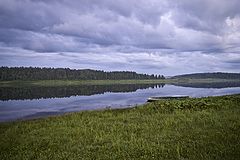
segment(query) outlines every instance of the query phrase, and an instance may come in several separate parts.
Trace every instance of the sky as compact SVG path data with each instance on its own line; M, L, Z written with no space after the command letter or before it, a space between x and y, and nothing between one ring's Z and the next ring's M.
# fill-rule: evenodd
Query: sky
M93 69L109 71L123 70L134 71L140 73L173 75L200 72L240 72L240 0L0 0L0 66L23 66L46 67L54 67L80 69Z

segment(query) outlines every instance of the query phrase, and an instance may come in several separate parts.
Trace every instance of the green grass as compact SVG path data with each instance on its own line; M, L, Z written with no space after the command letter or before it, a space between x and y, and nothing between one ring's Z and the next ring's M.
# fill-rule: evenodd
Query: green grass
M0 123L0 160L23 159L85 159L83 160L92 159L145 159L194 159L201 160L214 159L239 159L240 155L240 95L233 95L231 96L213 97L196 99L176 100L166 100L147 104L129 109L118 110L88 111L77 113L73 113L65 115L34 120L20 121L16 122Z
M20 80L10 81L0 81L0 87L37 87L35 86L42 87L51 87L66 86L70 86L89 85L105 85L124 84L157 84L161 83L170 84L189 83L208 83L227 82L239 82L240 80L219 79L162 79L156 80L152 79L154 80L42 80L24 81Z

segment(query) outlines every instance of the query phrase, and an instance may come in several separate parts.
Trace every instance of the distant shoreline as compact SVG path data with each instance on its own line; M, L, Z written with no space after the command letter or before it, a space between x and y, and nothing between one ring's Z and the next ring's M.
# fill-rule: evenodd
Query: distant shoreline
M240 82L240 79L220 79L214 78L216 79L211 78L201 79L195 79L187 78L181 79L159 79L153 80L155 79L149 80L150 79L140 80L136 79L126 80L34 80L28 81L23 80L5 81L0 81L0 88L3 87L34 87L39 86L44 87L48 87L53 86L51 87L66 86L70 86L89 85L105 85L124 84L160 84L162 83L167 84L171 84L175 85L179 84L194 83L196 84L201 83L211 83L230 82Z

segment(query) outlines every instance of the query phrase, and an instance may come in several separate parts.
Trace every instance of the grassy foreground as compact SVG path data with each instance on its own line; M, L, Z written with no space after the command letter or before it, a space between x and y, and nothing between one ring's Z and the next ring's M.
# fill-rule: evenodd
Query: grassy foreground
M4 123L0 123L0 160L21 159L85 159L83 160L92 159L193 159L238 159L240 155L240 95L233 95L231 96L211 97L207 98L178 100L168 100L151 103L129 109L119 110L91 111L70 114L63 116L51 117L42 119Z

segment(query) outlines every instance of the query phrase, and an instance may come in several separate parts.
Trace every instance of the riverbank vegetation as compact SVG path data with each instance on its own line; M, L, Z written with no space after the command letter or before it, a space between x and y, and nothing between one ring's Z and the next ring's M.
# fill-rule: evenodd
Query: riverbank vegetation
M17 88L24 87L50 87L67 86L100 85L107 85L130 84L170 84L184 86L194 86L198 85L207 86L211 85L211 87L214 82L218 86L222 86L223 83L227 84L227 86L239 86L240 80L240 73L201 73L182 75L166 78L162 75L157 75L139 74L135 72L129 71L117 71L109 72L96 70L84 69L81 70L65 68L49 68L27 67L0 67L0 88L5 87L13 87Z
M202 98L193 98L182 100L166 100L150 103L132 108L120 110L87 111L40 119L0 123L0 159L4 160L19 159L200 159L204 160L211 159L238 159L240 156L240 110L239 106L240 102L240 95L231 95L227 96Z
M130 84L168 84L177 85L182 86L180 85L195 84L195 85L202 84L207 84L211 85L215 83L215 84L219 84L226 83L224 84L231 83L236 83L239 87L240 79L231 79L233 80L225 79L149 79L141 80L133 79L131 80L39 80L25 81L21 80L7 81L0 81L0 88L3 87L49 87L68 86L72 86L93 85L109 85Z

